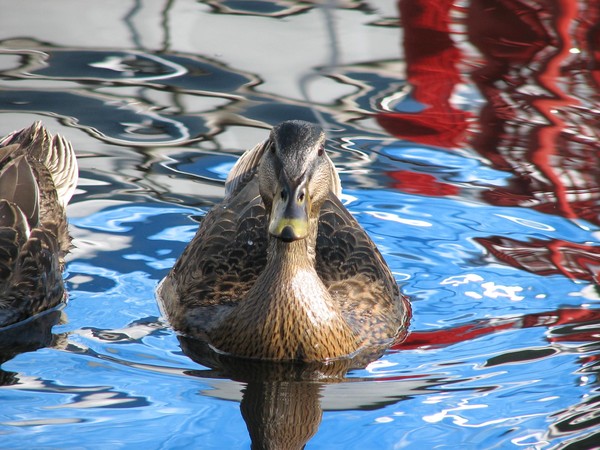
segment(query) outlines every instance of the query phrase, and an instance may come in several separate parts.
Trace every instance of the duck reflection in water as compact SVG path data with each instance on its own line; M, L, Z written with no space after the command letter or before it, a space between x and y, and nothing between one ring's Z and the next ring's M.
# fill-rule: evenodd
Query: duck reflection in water
M181 349L193 360L214 370L196 371L192 374L205 378L210 377L230 379L245 383L240 406L241 413L248 429L253 449L301 449L317 431L321 422L322 412L320 401L320 388L325 379L331 382L342 379L348 367L348 361L337 361L328 363L274 362L259 361L229 357L216 353L209 348L206 342L180 336Z
M54 344L59 337L51 334L51 328L61 320L66 294L62 277L65 256L68 252L71 240L68 233L65 209L75 189L78 177L77 162L71 144L59 136L53 136L37 121L31 127L12 133L0 142L0 363L4 363L18 354ZM12 384L14 380L11 373L3 372L0 384Z
M356 382L362 380L345 378L349 369L364 367L381 356L381 352L370 354L363 353L362 358L347 358L318 362L287 361L283 362L254 360L229 356L214 351L206 342L180 335L179 340L183 352L196 362L211 369L188 371L189 375L210 379L233 380L244 384L240 405L240 410L249 432L253 449L301 449L319 429L323 412L322 402L328 400L322 391L325 387L340 383ZM379 399L376 390L370 391L368 387L363 389L369 404L379 405L396 402L407 392L395 386L394 395L386 388L386 395ZM420 380L416 383L410 380L405 382L413 395L434 381ZM202 395L211 395L223 398L238 399L237 393L227 392L204 391ZM360 399L351 399L355 403L342 409L361 409ZM369 379L369 386L382 384ZM342 395L347 403L347 392L344 390Z

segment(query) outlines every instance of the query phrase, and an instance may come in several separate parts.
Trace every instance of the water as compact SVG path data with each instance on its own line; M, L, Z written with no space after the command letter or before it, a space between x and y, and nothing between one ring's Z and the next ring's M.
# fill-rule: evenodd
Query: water
M2 135L38 120L72 141L80 160L81 182L68 210L74 244L65 275L70 299L67 306L28 323L4 340L13 340L1 366L0 448L250 448L249 430L263 417L290 419L277 428L308 442L307 448L592 448L600 442L598 372L600 321L598 274L600 269L597 106L600 77L593 51L600 11L594 2L465 2L449 8L450 2L343 2L329 11L308 3L276 2L110 1L93 3L62 0L50 4L26 0L0 3L0 107ZM290 117L317 121L316 110L328 128L330 154L341 171L346 205L375 240L414 307L409 339L365 368L350 371L341 382L247 381L194 362L194 349L175 335L160 317L153 291L196 231L197 219L222 198L225 176L239 154L267 136L267 127Z

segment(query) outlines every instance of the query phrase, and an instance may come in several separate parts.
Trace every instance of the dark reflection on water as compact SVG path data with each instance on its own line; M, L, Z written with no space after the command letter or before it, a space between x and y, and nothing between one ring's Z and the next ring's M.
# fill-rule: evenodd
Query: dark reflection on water
M288 16L308 11L314 7L309 4L304 4L296 2L255 1L251 0L247 1L241 1L237 0L231 1L224 1L220 0L210 1L205 2L212 7L213 12L217 14L238 15L254 15L264 17L282 18Z
M303 448L317 431L321 422L324 407L332 409L370 409L396 403L409 393L413 395L430 388L441 381L422 376L405 378L405 389L386 390L384 384L374 383L367 378L346 378L347 372L353 368L366 366L369 362L377 359L381 354L361 355L360 359L344 359L322 363L278 363L248 360L224 356L213 351L205 342L180 336L179 339L183 352L193 360L211 369L188 371L187 374L203 378L230 379L244 384L240 400L240 409L255 449ZM362 381L362 398L344 398L344 393L327 392L326 388L341 383L357 383ZM225 389L225 399L230 396ZM394 380L390 378L379 383Z
M112 50L98 51L59 48L33 41L27 43L37 51L15 50L12 54L21 57L19 66L4 71L4 76L18 80L35 80L48 87L48 91L11 89L3 92L2 110L14 112L35 112L61 116L68 120L76 119L77 126L90 130L94 136L115 144L134 145L185 143L203 136L219 132L221 128L213 129L207 125L211 115L197 115L206 111L215 114L214 106L225 109L233 108L242 98L235 92L243 87L258 84L256 77L232 71L213 61L193 55L166 54L156 55ZM188 95L198 96L198 101L193 105L201 111L180 104L179 98ZM163 105L157 104L157 92L166 92L170 101ZM17 45L9 41L0 42L0 46Z
M248 430L252 443L252 448L258 449L277 448L303 448L309 440L318 430L322 415L320 389L322 382L341 382L349 367L349 361L345 360L326 364L298 364L261 362L224 357L210 350L206 343L189 338L179 337L183 352L197 362L213 369L204 371L199 370L188 372L192 375L202 377L215 377L242 381L245 385L240 403L240 409Z
M583 383L591 379L596 387L592 394L562 410L554 412L551 416L552 420L549 432L550 437L563 437L578 436L567 440L567 444L562 447L566 449L589 448L594 448L598 446L600 434L600 398L597 387L600 379L600 328L600 315L596 312L594 316L589 317L584 321L573 324L562 325L553 329L549 339L556 342L579 344L575 347L569 347L569 351L573 351L580 354L579 361L581 367L577 372Z
M27 352L31 352L43 347L52 346L62 339L51 332L52 327L58 324L61 320L65 321L63 310L64 304L60 306L39 314L34 317L6 327L0 328L0 365L20 354ZM18 378L15 373L0 369L0 386L11 385L17 383Z

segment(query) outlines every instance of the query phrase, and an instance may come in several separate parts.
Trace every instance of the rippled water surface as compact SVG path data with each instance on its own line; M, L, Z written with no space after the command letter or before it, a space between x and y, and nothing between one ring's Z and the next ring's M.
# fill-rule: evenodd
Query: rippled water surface
M307 443L307 448L572 448L600 446L600 393L598 389L600 346L599 154L600 8L595 2L563 0L543 1L340 1L325 9L312 2L262 1L243 2L174 0L164 2L59 0L51 2L0 0L0 136L40 119L53 132L62 134L74 144L80 162L80 184L68 210L74 247L67 264L68 305L24 325L35 336L31 343L5 351L0 372L0 448L250 448L250 430L257 421L292 418L274 427L283 443ZM328 131L330 155L341 171L345 204L377 243L414 310L408 339L362 370L351 370L341 382L238 381L195 362L193 348L167 327L157 307L154 290L193 235L199 218L223 196L224 178L240 153L266 137L270 125L293 118L322 122Z

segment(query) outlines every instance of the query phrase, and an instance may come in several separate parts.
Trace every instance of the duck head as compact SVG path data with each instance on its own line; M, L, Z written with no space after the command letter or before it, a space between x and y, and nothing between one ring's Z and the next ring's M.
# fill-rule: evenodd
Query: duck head
M259 191L269 215L268 231L270 235L285 242L289 242L306 238L311 231L310 222L318 217L321 206L328 196L334 182L332 173L333 165L325 153L325 134L318 125L301 121L286 121L273 128L259 168Z

